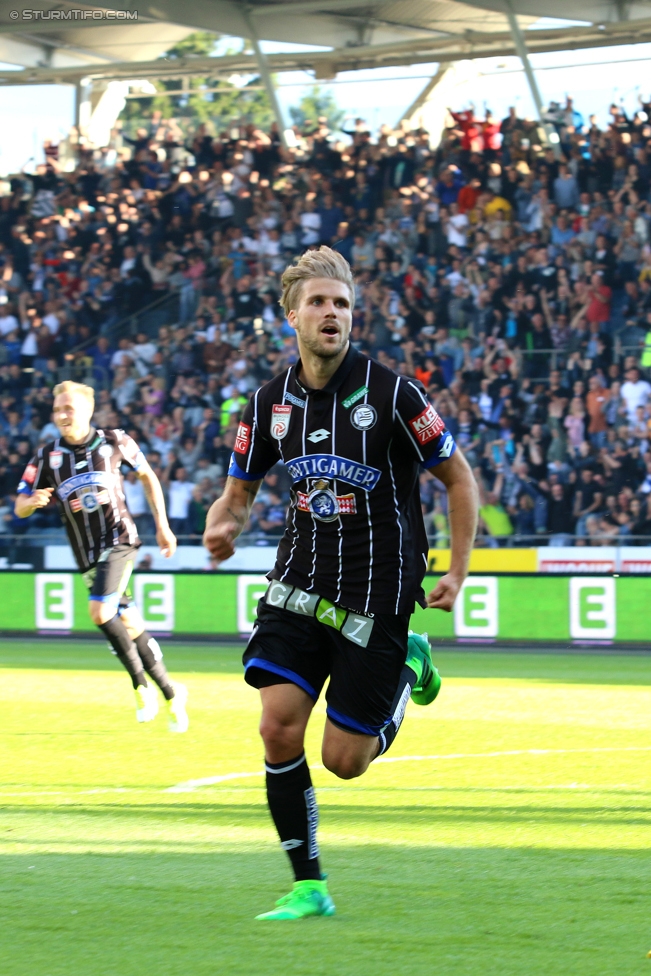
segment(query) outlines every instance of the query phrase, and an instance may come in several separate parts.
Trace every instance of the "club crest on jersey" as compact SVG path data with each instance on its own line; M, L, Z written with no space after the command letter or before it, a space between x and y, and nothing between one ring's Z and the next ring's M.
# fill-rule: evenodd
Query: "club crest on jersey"
M77 512L82 510L88 514L91 514L99 509L101 505L109 503L109 496L106 490L95 491L92 489L88 488L82 490L79 497L75 498L70 501L70 507L73 512Z
M443 421L430 403L418 416L409 421L409 425L420 444L423 445L436 437L443 431L445 426Z
M90 513L95 512L100 506L100 505L97 493L91 490L83 491L80 498L81 507L85 512Z
M272 410L270 430L273 438L279 440L285 438L288 432L292 408L292 405L287 405L273 404Z
M372 405L366 404L360 404L351 411L350 418L352 424L356 429L364 431L373 427L377 421L377 411Z
M61 468L63 459L63 452L56 450L49 453L49 465L52 470L57 470Z
M297 506L300 511L309 512L319 521L328 522L334 521L341 515L356 514L356 499L353 493L337 496L330 486L330 482L324 479L308 479L310 488L307 493L297 491Z

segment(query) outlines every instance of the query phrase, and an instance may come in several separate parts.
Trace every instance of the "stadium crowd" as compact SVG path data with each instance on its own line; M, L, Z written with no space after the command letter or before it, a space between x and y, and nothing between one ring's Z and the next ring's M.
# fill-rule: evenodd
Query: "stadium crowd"
M242 407L255 389L297 359L295 339L278 306L281 272L302 250L328 243L346 256L357 276L352 342L393 370L419 378L474 469L481 495L480 545L603 544L651 541L651 150L651 106L643 104L633 118L613 104L607 128L581 117L568 98L566 106L552 104L546 118L559 141L547 149L539 125L510 111L506 119L478 118L473 110L453 112L437 149L426 130L382 127L374 139L362 119L348 132L332 134L323 119L295 130L295 146L285 151L273 126L268 134L246 124L215 136L201 125L189 143L176 122L155 117L131 139L116 130L109 148L77 151L73 165L64 166L55 146L45 145L46 163L7 180L0 212L0 528L7 534L30 529L12 516L14 493L25 465L40 443L58 436L50 417L53 385L66 377L93 383L97 392L96 426L123 427L140 443L165 487L172 530L198 545L209 506L222 489ZM266 479L247 529L248 540L264 545L282 533L290 483L283 469L273 469ZM445 492L435 478L422 474L421 497L433 546L448 545ZM145 536L152 528L144 495L135 475L126 476L128 504ZM40 529L58 524L55 513L45 510L29 521Z

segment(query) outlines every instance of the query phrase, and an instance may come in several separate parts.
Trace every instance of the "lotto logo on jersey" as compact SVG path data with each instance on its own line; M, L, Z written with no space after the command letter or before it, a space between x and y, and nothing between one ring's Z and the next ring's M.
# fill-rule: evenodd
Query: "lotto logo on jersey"
M419 415L410 421L409 425L421 445L425 444L439 435L444 429L444 423L431 404Z
M241 453L246 453L249 447L250 443L251 427L244 423L240 423L238 427L237 433L234 446L235 451Z
M272 408L271 423L270 428L272 437L279 440L284 438L288 432L292 408L292 405L284 405L274 404Z

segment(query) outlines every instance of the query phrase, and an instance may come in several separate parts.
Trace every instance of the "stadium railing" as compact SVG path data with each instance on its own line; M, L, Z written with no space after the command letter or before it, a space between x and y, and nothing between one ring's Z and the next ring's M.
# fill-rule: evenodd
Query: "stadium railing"
M108 388L112 384L108 371L95 365L84 353L96 344L98 337L108 338L114 346L123 338L133 338L143 332L151 339L158 337L158 331L162 326L175 324L178 320L179 304L179 292L169 291L164 293L145 306L101 327L98 333L66 352L64 364L58 368L58 381L72 379L81 382L88 382L97 388Z

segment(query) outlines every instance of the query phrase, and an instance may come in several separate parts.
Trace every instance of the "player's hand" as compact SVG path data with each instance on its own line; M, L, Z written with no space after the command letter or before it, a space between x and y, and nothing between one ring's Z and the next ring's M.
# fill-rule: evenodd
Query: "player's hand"
M440 609L447 612L452 610L454 603L462 584L463 580L446 573L438 582L434 590L426 596L426 602L428 608Z
M221 562L231 557L235 552L235 547L234 542L241 527L235 522L220 522L210 527L204 532L203 541L204 546L215 559Z
M50 503L52 494L54 490L53 486L41 489L38 489L33 492L30 497L30 505L33 510L45 507Z
M177 540L168 525L157 529L156 534L156 540L162 555L166 558L170 558L175 552L177 548Z

